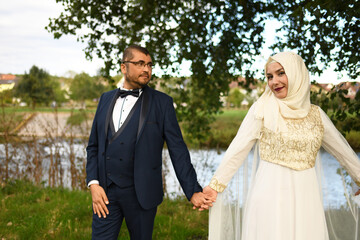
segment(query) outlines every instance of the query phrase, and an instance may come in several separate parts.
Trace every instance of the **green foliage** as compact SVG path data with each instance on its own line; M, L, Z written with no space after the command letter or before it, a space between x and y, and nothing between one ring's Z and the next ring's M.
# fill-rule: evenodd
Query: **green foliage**
M238 88L234 88L232 89L231 89L229 94L227 98L227 102L231 104L231 106L239 108L241 106L241 102L245 99L245 95L241 93L239 89Z
M144 44L151 53L153 58L169 76L162 79L156 79L157 82L162 81L166 83L171 75L178 71L177 66L184 61L191 61L192 76L188 78L182 84L185 88L177 89L178 97L175 102L180 107L177 111L179 119L184 122L184 126L192 137L201 139L205 136L210 124L214 118L210 116L219 111L221 104L219 100L220 94L228 91L228 85L230 81L240 74L251 80L253 73L251 69L252 58L259 54L263 41L262 33L264 25L260 14L264 12L264 3L257 1L191 1L139 1L135 0L123 1L104 1L58 0L65 8L64 12L57 18L51 19L47 29L54 34L55 39L65 34L77 35L79 40L88 44L85 50L86 56L91 59L93 52L104 61L103 73L108 77L110 70L119 70L122 51L131 43ZM86 33L82 31L79 29L86 29Z
M5 90L1 92L0 93L0 102L1 106L8 105L12 103L13 93L13 91L11 90Z
M70 95L73 100L76 100L84 102L85 100L89 100L97 98L99 98L102 93L108 89L105 85L101 83L101 78L99 77L92 77L90 76L86 73L80 73L82 74L77 74L71 82L70 91L71 91L71 95Z
M276 42L273 46L274 49L298 49L299 55L303 57L311 72L316 72L321 73L323 68L319 64L318 59L322 63L324 68L329 66L330 62L335 62L337 67L336 71L340 71L344 70L354 79L358 77L360 73L360 53L358 50L360 47L360 2L356 0L317 0L313 1L303 0L296 1L290 0L278 0L269 2L269 9L273 14L276 19L282 22L282 26L278 28L279 36Z
M203 147L221 149L227 149L233 139L236 135L239 128L244 118L247 113L247 110L237 110L227 109L220 114L216 115L216 120L209 126L211 126L209 135L206 140L202 142L201 146Z
M50 102L55 100L54 88L53 87L55 84L53 80L50 76L45 70L41 69L36 66L34 66L30 69L29 73L25 73L22 78L19 82L15 89L15 96L19 97L28 102L31 102L33 108L35 108L36 104L41 103L45 103L47 106Z
M174 95L179 120L191 139L204 139L209 131L209 126L214 119L213 115L219 112L221 105L220 96L228 91L228 84L240 75L246 78L245 87L254 82L254 70L251 66L254 62L254 56L259 55L264 41L263 36L265 19L276 19L281 21L282 25L277 35L279 38L272 48L277 50L288 49L297 49L313 73L320 72L322 66L318 66L317 59L324 63L324 67L334 60L339 70L346 70L353 79L359 75L360 44L359 37L360 32L359 25L360 3L355 0L331 0L327 1L317 0L313 1L303 0L296 1L288 0L264 1L260 0L250 1L212 1L208 0L200 1L190 0L180 1L120 0L108 1L56 0L65 7L59 17L51 19L47 29L56 39L67 34L76 35L79 41L87 42L85 50L86 58L91 59L95 53L99 58L104 60L103 74L110 78L110 70L119 70L122 52L131 43L143 44L151 53L153 58L167 74L161 79L155 77L153 85L171 83L176 88L168 92ZM191 76L171 79L174 75L184 76L177 67L185 61L191 61Z
M317 92L312 90L311 95L311 102L315 104L320 106L329 116L340 132L341 131L344 135L352 130L356 131L360 131L360 91L357 92L354 99L352 99L346 96L348 94L348 90L342 88L342 84L338 86L334 86L328 93L324 93L321 88ZM353 85L360 84L355 82L354 81Z
M66 102L67 100L65 96L67 94L66 90L61 89L61 87L60 82L58 77L52 77L53 81L52 79L51 83L54 94L54 101L58 104L60 104Z
M49 188L41 186L36 186L27 181L12 180L6 183L0 187L0 198L2 201L0 207L0 239L62 239L66 240L77 239L91 239L91 234L92 211L91 206L91 194L87 191L71 191L67 189L57 188ZM192 239L207 239L207 226L208 216L207 212L200 212L192 210L191 204L187 200L183 199L171 200L165 199L163 203L159 206L154 225L153 239L166 240L171 239L175 240ZM123 224L118 239L130 239L125 224Z
M67 124L74 126L80 126L84 121L88 119L88 117L87 113L82 110L80 112L76 112L71 114L71 116L69 116L67 120Z

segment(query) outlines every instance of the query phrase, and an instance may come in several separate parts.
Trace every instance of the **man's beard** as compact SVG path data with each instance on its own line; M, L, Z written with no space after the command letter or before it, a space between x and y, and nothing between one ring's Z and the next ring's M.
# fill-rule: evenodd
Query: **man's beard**
M149 74L142 74L136 78L137 77L132 77L128 75L130 74L126 74L125 77L125 81L126 81L131 85L137 85L138 88L142 88L146 86L150 80L150 78ZM139 81L138 78L140 77L144 77L144 76L148 77L149 80L145 83Z

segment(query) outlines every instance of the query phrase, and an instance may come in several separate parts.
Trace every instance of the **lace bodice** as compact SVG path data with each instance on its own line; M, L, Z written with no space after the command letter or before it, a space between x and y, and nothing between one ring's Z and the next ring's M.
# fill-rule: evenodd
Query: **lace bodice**
M296 170L305 170L314 167L317 154L321 146L324 130L319 111L316 106L312 105L308 115L302 119L285 119L288 130L286 133L282 132L276 133L268 129L263 126L261 130L260 145L260 156L263 160L274 163Z
M308 116L302 119L285 119L289 131L286 133L275 133L263 127L263 120L256 118L254 112L256 106L256 102L249 110L237 134L227 150L221 163L214 174L209 186L218 192L222 192L226 187L235 173L247 158L248 154L257 141L259 141L259 154L262 160L271 162L288 167L294 170L303 170L311 168L315 165L315 160L320 147L321 146L328 152L334 156L356 182L360 182L360 165L359 158L333 124L324 111L314 105L311 106Z

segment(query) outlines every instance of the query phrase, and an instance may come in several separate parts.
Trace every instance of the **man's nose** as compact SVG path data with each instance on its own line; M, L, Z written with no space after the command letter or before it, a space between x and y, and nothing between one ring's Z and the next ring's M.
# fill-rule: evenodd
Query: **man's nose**
M149 65L146 65L143 67L143 71L148 72L152 70L152 69Z

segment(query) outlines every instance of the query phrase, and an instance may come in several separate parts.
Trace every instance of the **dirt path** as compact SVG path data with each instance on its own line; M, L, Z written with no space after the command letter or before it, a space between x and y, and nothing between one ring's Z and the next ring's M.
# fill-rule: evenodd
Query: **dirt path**
M71 128L71 126L67 124L67 120L70 116L70 113L47 113L41 112L37 113L31 118L17 131L17 134L21 136L29 136L50 137L48 136L54 137L63 136L70 137L71 135L75 137L84 137L88 136L89 132L89 127L92 121L88 121L88 124L84 123L80 126L76 126Z

